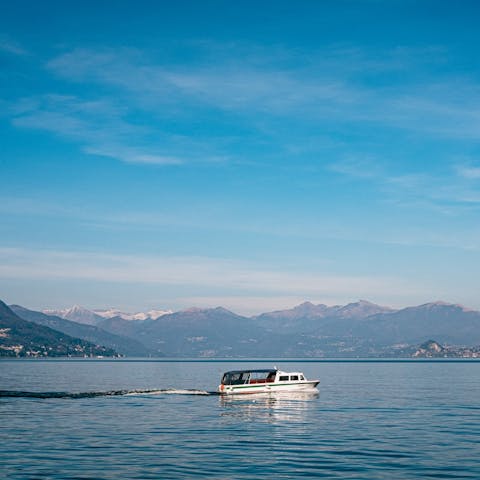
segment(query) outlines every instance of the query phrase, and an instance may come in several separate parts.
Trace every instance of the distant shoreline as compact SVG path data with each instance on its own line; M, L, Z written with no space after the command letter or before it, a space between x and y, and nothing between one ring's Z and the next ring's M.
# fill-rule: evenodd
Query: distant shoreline
M242 362L247 363L308 363L480 363L480 358L342 358L338 359L334 358L293 358L281 359L277 358L273 359L257 358L253 359L249 358L211 358L207 359L195 358L152 358L148 357L130 358L81 358L77 357L73 358L69 357L35 358L18 357L0 357L0 362L10 361L19 362L62 362L66 361L71 362L117 362L131 363L135 362L156 363L238 363Z

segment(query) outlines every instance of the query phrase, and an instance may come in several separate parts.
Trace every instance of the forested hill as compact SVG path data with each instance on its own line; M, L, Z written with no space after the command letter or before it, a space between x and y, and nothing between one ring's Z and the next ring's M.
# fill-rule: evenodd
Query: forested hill
M18 316L4 303L0 300L0 356L17 357L34 357L85 356L114 356L118 354L112 349L97 345L81 339L75 338L50 328L27 321Z

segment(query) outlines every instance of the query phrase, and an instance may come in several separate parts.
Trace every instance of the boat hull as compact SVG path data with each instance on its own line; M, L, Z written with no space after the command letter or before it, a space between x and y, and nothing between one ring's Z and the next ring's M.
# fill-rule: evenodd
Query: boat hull
M290 382L276 382L257 384L227 385L220 385L219 389L219 393L223 395L252 394L259 393L282 392L293 392L310 391L315 390L320 380L304 380L306 381Z

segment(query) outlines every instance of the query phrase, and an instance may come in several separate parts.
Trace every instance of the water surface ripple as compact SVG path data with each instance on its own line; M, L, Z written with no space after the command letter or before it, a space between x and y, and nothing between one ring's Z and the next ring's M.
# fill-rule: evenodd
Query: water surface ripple
M0 361L0 438L0 470L4 478L21 479L84 479L233 478L346 478L357 479L480 478L480 363L427 363L277 363L280 368L304 371L308 377L319 377L321 381L319 394L295 394L259 395L226 398L212 394L223 371L258 366L254 363L138 362Z

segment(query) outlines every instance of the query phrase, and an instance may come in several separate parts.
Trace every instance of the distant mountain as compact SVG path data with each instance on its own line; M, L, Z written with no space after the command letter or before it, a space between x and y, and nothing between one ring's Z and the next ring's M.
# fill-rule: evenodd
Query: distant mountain
M349 318L354 319L364 319L372 315L383 313L391 313L396 311L390 307L382 306L364 300L360 300L357 302L348 304L339 308L333 307L337 309L336 310L334 316L336 318L340 318L345 319Z
M59 310L42 310L46 315L55 316L68 320L80 323L91 325L97 325L104 318L100 316L89 310L78 305L76 305L70 308Z
M137 331L140 329L144 322L140 320L136 321L125 320L120 317L112 317L108 318L102 318L102 320L98 322L98 327L104 330L113 334L136 339L137 335Z
M122 355L142 357L150 355L152 352L141 343L133 339L111 333L92 325L78 323L55 316L51 315L47 315L41 312L33 311L17 305L11 305L10 309L20 317L25 320L49 327L73 337L77 337L95 344L104 346L113 349Z
M460 345L480 345L480 312L474 311L459 305L450 304L443 302L433 302L414 307L409 307L395 312L372 315L359 324L355 325L351 332L355 335L374 338L376 343L381 345L399 343L417 344L435 337L439 342Z
M256 316L256 318L261 320L274 319L278 319L295 320L309 318L309 319L322 318L326 316L331 311L341 307L329 307L323 304L316 305L310 302L305 302L290 309L269 312Z
M163 315L155 320L150 319L133 321L123 319L119 317L105 318L98 323L99 327L109 332L138 340L157 355L193 357L200 356L218 356L222 355L230 356L235 349L232 345L243 342L241 349L236 348L237 351L253 353L253 348L247 348L249 342L256 345L255 337L265 336L266 332L262 328L256 327L251 319L237 315L220 307L212 309L203 309L193 308L178 312Z
M0 300L0 356L46 356L50 357L67 356L115 356L117 353L113 350L102 346L96 345L81 339L75 338L48 327L24 320L17 315L4 303Z
M155 320L164 315L174 313L170 310L150 310L146 312L128 313L112 308L113 309L101 310L94 310L93 313L104 318L111 318L118 317L125 320L135 321L136 320L145 320L150 319Z
M364 301L360 301L343 306L328 307L324 305L302 304L290 310L273 312L260 315L255 319L268 330L296 335L302 334L303 350L306 355L327 356L410 356L413 347L432 337L449 344L471 346L480 344L480 313L459 305L437 302L396 310L380 306Z
M388 307L380 306L364 300L360 300L357 302L348 304L344 306L337 305L329 307L323 304L316 305L307 301L291 309L265 313L255 317L265 328L281 330L291 332L300 332L305 333L319 331L327 327L330 334L336 334L331 331L332 323L335 331L340 325L339 320L360 320L372 315L382 313L389 313L395 310ZM347 326L351 323L347 321Z
M333 306L329 306L322 304L314 304L310 302L305 302L291 309L277 311L264 313L256 317L261 319L272 318L285 318L289 319L310 318L323 318L327 317L332 318L365 318L370 315L394 311L389 307L382 306L363 300L357 302L348 304L344 306L339 305Z
M190 309L162 316L154 321L134 322L135 332L135 337L151 348L157 349L169 356L200 357L228 356L284 356L288 350L291 340L283 335L269 333L252 319L238 315L221 307L208 309Z
M67 320L90 325L98 325L102 323L104 319L119 318L131 321L138 321L151 319L155 320L163 315L172 313L171 311L163 310L151 310L147 312L127 313L121 311L113 308L102 310L90 310L78 305L76 305L70 308L57 310L43 310L43 313L47 315L56 316Z

